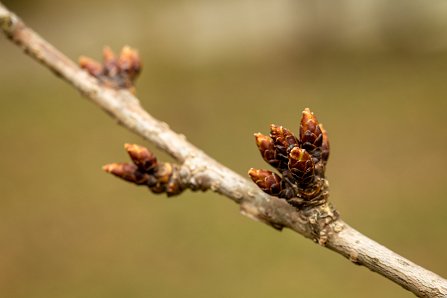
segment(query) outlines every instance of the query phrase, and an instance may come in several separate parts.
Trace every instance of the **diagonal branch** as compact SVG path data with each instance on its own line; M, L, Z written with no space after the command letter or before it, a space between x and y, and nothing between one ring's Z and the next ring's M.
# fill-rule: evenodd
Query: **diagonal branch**
M29 28L16 16L0 3L0 25L6 36L33 58L62 78L130 130L151 142L174 157L184 171L184 180L200 189L210 189L231 199L240 205L242 214L278 229L286 227L308 238L316 240L314 228L308 216L283 200L267 195L253 184L236 173L222 165L188 142L185 137L170 130L168 125L152 117L141 106L138 99L126 90L117 91L104 86ZM354 263L365 266L391 280L420 297L447 297L447 280L411 262L361 234L338 218L329 227L332 232L320 244L344 256Z

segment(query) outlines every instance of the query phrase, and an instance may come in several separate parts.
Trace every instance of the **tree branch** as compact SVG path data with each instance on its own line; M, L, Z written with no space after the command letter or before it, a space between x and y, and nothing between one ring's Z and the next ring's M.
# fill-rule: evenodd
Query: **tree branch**
M308 214L295 208L283 200L267 195L252 183L217 162L187 141L185 137L170 130L168 125L152 117L141 106L138 99L128 91L111 89L104 86L29 28L16 16L0 3L0 24L5 35L31 56L81 92L87 98L95 103L123 125L138 135L151 142L175 158L181 166L183 178L198 189L210 189L231 199L240 205L241 213L244 215L267 224L277 229L288 228L306 237L314 240L347 258L354 263L365 266L391 280L420 297L447 297L447 280L409 261L363 235L339 219L333 221L326 226L329 232L323 242L315 229ZM333 212L329 204L326 211Z

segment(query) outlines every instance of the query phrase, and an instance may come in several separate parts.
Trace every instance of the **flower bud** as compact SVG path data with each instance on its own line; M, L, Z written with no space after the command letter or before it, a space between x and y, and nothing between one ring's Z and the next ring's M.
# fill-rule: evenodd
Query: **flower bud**
M276 150L272 139L269 137L260 133L255 133L257 134L254 134L256 141L256 143L263 159L272 166L276 168L280 165L280 161L277 158Z
M299 186L304 188L313 182L315 177L314 172L314 164L311 156L306 150L296 147L290 151L289 156L289 161L288 166L293 178L296 180Z
M118 68L117 60L114 53L111 49L111 48L107 46L103 48L103 59L104 71L104 75L108 76L113 77L117 75L119 71Z
M103 52L103 62L101 64L92 59L85 57L80 57L79 62L81 68L86 69L90 74L96 78L105 86L116 89L126 89L134 93L135 91L134 82L141 70L141 61L137 51L127 46L124 46L121 52L119 58L117 58L112 50L108 47L104 47Z
M176 195L180 193L184 190L184 188L180 180L179 170L176 165L174 165L174 169L166 186L166 193L168 197Z
M321 153L320 147L322 146L323 136L321 129L317 120L313 113L307 108L302 112L302 116L300 126L300 138L301 148L306 150L314 157L319 160Z
M122 50L118 59L118 67L119 69L127 74L130 80L134 80L136 78L139 73L141 69L141 62L137 50L133 49L128 46L124 46Z
M127 163L114 163L103 166L103 170L116 176L129 182L134 183L138 185L142 185L147 183L149 179L149 175L139 170L139 169L136 165Z
M124 146L129 155L136 166L144 172L151 173L153 173L156 168L158 165L157 160L154 154L144 147L133 144L127 144L127 142Z
M270 171L266 170L262 170L251 168L248 173L253 181L262 190L266 193L270 195L277 196L281 191L281 177L274 173Z
M282 126L277 126L273 124L271 126L270 138L273 140L277 158L280 162L279 168L283 169L287 168L288 156L291 149L299 145L298 139L294 136L292 132Z

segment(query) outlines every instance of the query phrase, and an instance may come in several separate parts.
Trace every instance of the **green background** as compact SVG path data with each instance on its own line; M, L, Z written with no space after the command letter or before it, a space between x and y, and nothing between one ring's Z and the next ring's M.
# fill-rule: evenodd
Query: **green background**
M330 133L331 153L327 173L331 186L331 199L346 221L366 235L415 262L443 276L447 276L447 175L446 83L447 65L447 30L424 12L424 2L406 1L378 9L381 14L351 26L338 27L349 13L325 6L323 1L279 1L282 8L272 14L272 1L245 1L242 12L235 0L222 5L217 1L21 1L4 2L38 32L75 61L81 54L99 58L103 45L109 45L116 50L126 44L139 49L145 68L137 83L139 98L149 113L165 122L215 159L244 176L250 167L266 168L256 148L252 134L259 131L267 134L270 123L283 125L297 132L301 110L309 106ZM77 91L23 54L15 45L0 37L0 292L3 297L413 297L410 293L389 281L288 230L280 232L241 216L236 205L226 198L213 193L194 193L187 191L179 197L167 198L123 182L101 171L101 166L109 162L129 160L122 147L125 142L141 143L156 151L161 159L171 159L119 125L100 109L82 97ZM380 28L379 33L361 37L352 32L372 22ZM299 15L311 16L303 27ZM445 4L437 12L447 14ZM348 7L352 1L341 1Z

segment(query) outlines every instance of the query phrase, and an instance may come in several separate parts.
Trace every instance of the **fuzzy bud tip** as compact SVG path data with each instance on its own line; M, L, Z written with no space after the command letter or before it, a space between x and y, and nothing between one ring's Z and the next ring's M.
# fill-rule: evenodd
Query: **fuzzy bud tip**
M157 160L155 156L146 148L135 144L131 144L127 143L124 146L126 151L127 151L132 160L138 168L145 172L150 172L154 170L157 166Z
M148 175L143 173L139 171L136 165L127 163L112 163L103 166L103 170L116 176L127 181L140 185L141 184L145 184L148 180Z

